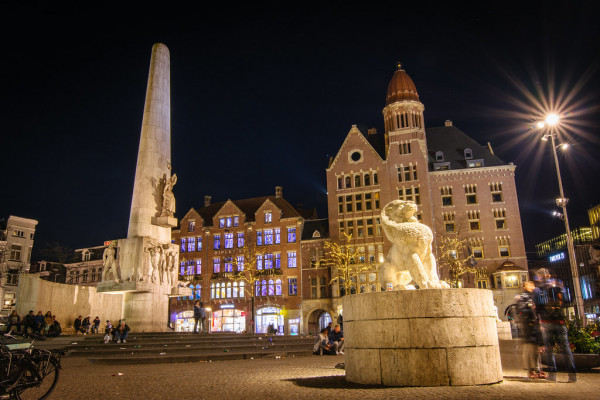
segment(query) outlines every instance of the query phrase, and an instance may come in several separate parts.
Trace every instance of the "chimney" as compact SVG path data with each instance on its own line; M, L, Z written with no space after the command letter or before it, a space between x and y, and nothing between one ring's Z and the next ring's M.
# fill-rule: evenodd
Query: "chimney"
M375 128L370 128L370 130L369 128L367 132L369 137L371 135L376 135L377 133L377 129Z
M275 197L277 198L281 198L282 196L282 186L276 186L275 189Z
M445 127L449 127L454 125L453 124L451 120L446 120L444 124Z
M204 207L206 207L210 206L211 202L211 196L205 196L204 199Z

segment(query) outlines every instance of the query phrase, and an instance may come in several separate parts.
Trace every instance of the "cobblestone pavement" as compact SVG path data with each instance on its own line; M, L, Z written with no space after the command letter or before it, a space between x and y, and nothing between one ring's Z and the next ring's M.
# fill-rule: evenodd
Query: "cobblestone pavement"
M508 398L532 400L558 398L598 399L600 395L600 370L578 374L579 381L574 384L566 384L567 374L559 373L557 383L542 381L529 381L524 370L519 369L519 352L505 345L502 352L504 371L504 381L499 384L469 387L391 388L376 386L366 386L348 383L344 380L344 370L334 368L337 363L343 362L343 356L303 357L294 358L221 361L206 363L138 365L95 365L82 358L64 358L60 380L50 399L84 399L93 397L128 399L302 399L332 398L343 399L393 399L402 398L485 399Z

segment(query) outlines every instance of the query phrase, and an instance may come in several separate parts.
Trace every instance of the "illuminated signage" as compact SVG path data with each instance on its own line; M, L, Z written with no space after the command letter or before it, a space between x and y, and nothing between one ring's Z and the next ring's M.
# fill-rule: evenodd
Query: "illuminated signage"
M219 307L222 309L232 309L234 308L234 304L223 304Z
M113 241L111 240L109 241L104 241L104 246L109 246Z
M549 257L549 261L552 262L554 262L565 259L565 253L563 252L556 254Z

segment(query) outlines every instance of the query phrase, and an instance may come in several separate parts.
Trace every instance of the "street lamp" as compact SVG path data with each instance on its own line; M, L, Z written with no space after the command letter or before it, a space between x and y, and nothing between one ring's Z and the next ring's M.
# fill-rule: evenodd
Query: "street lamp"
M543 141L551 140L552 148L559 188L560 197L556 199L556 205L562 209L562 215L559 217L565 222L567 249L574 287L575 303L577 311L577 315L581 318L584 326L586 325L586 320L584 311L583 302L576 259L571 231L569 225L566 206L569 200L564 196L562 181L559 168L559 164L556 150L557 146L555 140L558 136L557 131L557 127L560 121L560 117L555 112L547 115L544 122L539 121L536 125L540 130L548 126L548 133L544 134L542 138ZM567 148L569 144L565 143L560 145L563 150Z

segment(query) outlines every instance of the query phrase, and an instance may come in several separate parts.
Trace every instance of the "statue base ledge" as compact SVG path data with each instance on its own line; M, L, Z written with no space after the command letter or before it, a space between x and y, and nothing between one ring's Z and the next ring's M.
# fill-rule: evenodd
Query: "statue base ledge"
M188 287L172 287L170 297L191 296L192 296L192 289Z
M116 293L139 292L152 292L156 291L155 284L148 282L143 282L127 281L121 282L110 281L106 282L100 282L97 287L97 293Z
M177 227L177 219L173 217L166 216L162 217L156 217L152 219L152 223L155 225L166 228L172 228Z

